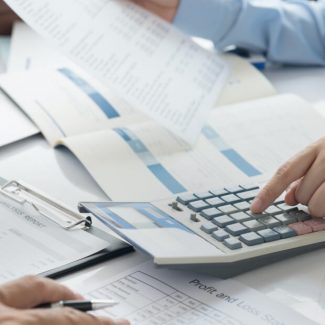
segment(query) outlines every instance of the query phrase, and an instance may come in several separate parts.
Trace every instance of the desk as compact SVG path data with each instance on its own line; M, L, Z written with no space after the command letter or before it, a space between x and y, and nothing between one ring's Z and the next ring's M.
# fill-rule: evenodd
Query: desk
M11 179L15 178L22 179L46 192L72 207L76 207L79 201L105 200L105 195L96 184L92 178L76 158L67 150L63 148L52 150L41 136L36 136L0 149L0 166L1 176ZM306 308L314 314L316 310L325 323L325 312L319 306L325 307L325 250L320 250L302 256L293 258L288 261L280 262L237 277L237 280L254 288L286 304L301 309ZM295 93L302 96L311 101L325 100L325 94L322 88L325 80L325 69L301 69L289 68L283 69L273 68L265 72L280 93L285 92ZM132 266L143 262L149 258L141 253L136 252L94 267L62 279L68 285L71 278L79 277L91 281L96 278L104 278L127 269Z

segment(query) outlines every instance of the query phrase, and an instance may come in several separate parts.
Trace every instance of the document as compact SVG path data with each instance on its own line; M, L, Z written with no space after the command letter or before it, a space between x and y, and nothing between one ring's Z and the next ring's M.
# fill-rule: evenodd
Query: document
M108 243L80 229L68 231L38 213L26 204L23 206L0 195L0 220L1 224L0 235L0 284L28 274L39 274L81 259L91 255L107 247Z
M31 77L33 81L29 80L26 82L36 82L35 87L38 87L37 83L42 83L44 79L48 79L47 73L53 74L53 70L61 68L68 68L78 73L84 74L79 67L61 53L51 44L47 42L27 25L22 22L16 22L13 30L11 43L10 58L8 65L8 73L15 73L25 71L43 71L43 75L38 74L39 80L37 82L35 77ZM276 91L266 77L245 60L233 55L223 54L222 59L226 61L229 66L230 73L227 82L223 88L219 98L217 100L217 105L220 106L248 100L260 98L268 96L275 95ZM214 51L213 47L206 46L206 42L212 43L203 39L192 38L201 46L211 51ZM88 84L92 84L94 79L87 75ZM56 89L56 83L52 81L51 87Z
M0 147L39 133L39 129L35 125L25 114L17 105L15 105L13 101L9 99L5 93L0 90Z
M215 104L219 94L226 81L227 67L217 54L203 49L171 25L126 0L94 0L88 1L58 0L54 2L49 0L7 0L7 2L18 15L45 38L52 41L75 62L123 98L134 108L143 112L191 144L196 141L207 118L210 110Z
M128 318L132 325L178 325L182 324L201 325L219 324L224 325L290 325L294 324L305 325L311 325L315 323L294 311L268 298L264 295L233 280L219 280L213 277L187 272L155 268L150 261L107 280L103 277L99 279L97 274L88 276L86 280L81 278L70 280L67 284L87 297L94 299L114 299L120 303L116 306L95 314L116 318Z

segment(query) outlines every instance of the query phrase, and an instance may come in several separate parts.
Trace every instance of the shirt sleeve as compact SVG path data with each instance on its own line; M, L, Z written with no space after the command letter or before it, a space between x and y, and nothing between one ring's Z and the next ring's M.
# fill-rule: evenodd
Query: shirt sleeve
M325 0L321 0L317 2L311 2L304 0L181 0L178 12L175 18L175 25L191 35L211 39L217 48L222 49L230 45L234 45L258 52L264 53L269 60L277 63L312 65L325 65Z

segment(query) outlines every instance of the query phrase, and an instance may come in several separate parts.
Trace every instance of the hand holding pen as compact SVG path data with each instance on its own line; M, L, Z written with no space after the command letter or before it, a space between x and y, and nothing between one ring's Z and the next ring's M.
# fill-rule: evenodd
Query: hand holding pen
M70 300L82 299L82 297L54 281L47 279L28 276L16 281L0 286L0 325L10 323L17 325L58 325L72 325L76 324L81 325L129 325L129 322L125 320L114 320L107 318L94 316L73 308L51 308L35 308L35 307L50 301L54 302ZM83 302L83 308L87 304L92 310L97 307L94 305L89 306L89 302ZM111 301L111 306L116 304Z

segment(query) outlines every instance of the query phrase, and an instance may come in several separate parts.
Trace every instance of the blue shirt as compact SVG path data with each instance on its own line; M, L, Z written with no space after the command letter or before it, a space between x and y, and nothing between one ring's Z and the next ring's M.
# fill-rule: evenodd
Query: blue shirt
M175 19L175 25L191 35L206 38L212 40L217 48L222 49L230 45L234 45L258 52L263 52L270 61L289 64L320 65L325 65L325 0L321 0L317 2L311 2L304 0L181 0L179 9Z

